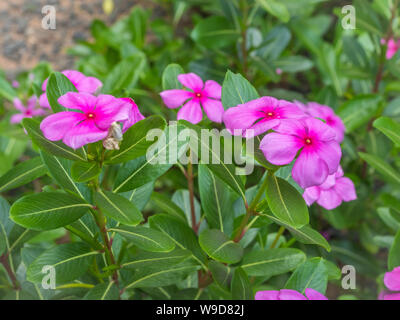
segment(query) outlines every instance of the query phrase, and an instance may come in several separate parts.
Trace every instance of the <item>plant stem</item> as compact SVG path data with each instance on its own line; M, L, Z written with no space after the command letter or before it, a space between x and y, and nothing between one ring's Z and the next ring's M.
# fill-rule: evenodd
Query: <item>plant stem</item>
M0 263L3 264L4 267L8 275L11 280L13 287L15 290L19 290L20 288L19 284L16 278L15 274L12 269L9 263L8 258L8 253L4 253L0 258Z
M278 241L283 233L284 233L285 229L285 227L281 226L279 229L277 234L273 242L270 247L271 248L275 248L275 247L278 242Z
M247 78L247 73L248 69L247 62L247 47L246 49L247 41L247 27L248 27L247 23L248 15L248 7L247 2L246 0L242 0L241 3L241 8L243 12L243 17L241 35L241 46L242 64L242 68L244 76Z
M252 215L255 213L254 210L258 204L264 193L266 188L267 182L267 178L266 176L262 184L258 190L249 207L247 208L245 217L243 219L234 238L234 242L239 242L244 235L247 230L246 229L247 224Z
M194 202L194 193L193 174L193 168L191 156L191 152L190 150L189 159L189 160L187 172L187 178L188 182L189 196L191 215L192 228L197 234L198 230L198 227L196 221L195 209Z

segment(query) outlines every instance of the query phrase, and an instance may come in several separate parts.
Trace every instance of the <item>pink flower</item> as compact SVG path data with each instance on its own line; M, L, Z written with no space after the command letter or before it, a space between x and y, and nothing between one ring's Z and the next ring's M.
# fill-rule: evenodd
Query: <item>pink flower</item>
M129 129L132 125L139 121L144 119L145 118L141 113L139 110L138 106L136 104L133 99L129 98L120 98L121 100L130 104L131 106L130 110L130 114L127 120L123 121L123 126L122 131L124 132Z
M282 73L282 69L278 68L277 67L275 71L277 75L281 75Z
M102 85L101 81L94 77L87 77L79 71L71 70L65 70L60 73L65 75L72 83L74 85L78 92L95 93ZM47 98L46 91L48 80L47 78L42 85L42 90L44 93L40 96L39 101L40 106L47 108L51 108Z
M258 291L255 296L255 300L329 300L324 295L315 290L311 288L307 288L305 291L305 296L297 291L289 289L282 289L278 291L274 290L264 291Z
M341 150L339 145L335 139L336 135L332 129L320 120L312 118L305 118L297 120L286 120L281 122L274 132L266 135L260 143L260 148L269 162L276 165L285 165L290 163L296 156L299 151L299 153L292 170L292 177L303 189L316 185L320 185L327 179L328 175L333 174L337 171L340 162L341 154Z
M178 81L185 87L191 90L178 89L166 90L160 93L164 103L169 108L177 108L183 104L183 107L178 111L177 120L183 119L195 124L199 123L202 119L202 106L207 116L211 121L221 123L224 110L221 100L221 86L216 82L212 80L207 80L204 84L201 78L197 74L192 73L178 75Z
M18 81L14 80L12 82L12 87L15 88L19 88L19 86L20 86Z
M52 141L62 140L67 145L75 149L79 148L86 144L95 142L106 138L109 128L113 122L122 122L127 121L132 113L132 104L121 99L108 95L100 95L97 97L87 93L69 92L58 99L58 103L69 109L73 109L75 111L64 111L53 114L45 118L41 123L40 127L45 137Z
M390 59L396 54L400 47L400 41L398 40L396 41L392 38L388 40L387 44L386 59L388 60ZM386 43L385 39L381 39L381 44L386 44Z
M331 210L341 205L342 201L348 202L356 199L357 197L354 185L352 181L349 178L343 177L343 170L339 165L338 171L333 174L328 176L325 182L318 186L313 186L305 189L303 196L308 206L309 206L316 201L321 206L328 210Z
M384 278L384 283L387 288L392 291L400 291L400 266L395 268L390 272L386 272ZM379 300L400 300L400 292L395 293L395 292L386 291L382 291L379 296Z
M20 113L15 114L11 117L10 122L13 124L19 123L21 122L23 118L31 118L35 116L40 116L45 114L44 110L37 108L36 107L37 97L33 96L28 99L27 104L25 107L19 98L14 98L13 103L16 109L20 111Z
M244 137L249 138L263 133L276 128L279 126L283 119L297 119L305 117L305 114L294 104L284 100L277 100L276 98L265 96L228 109L224 114L223 119L226 126L232 133L236 129L241 129Z
M315 102L310 102L306 105L301 103L302 102L295 101L295 104L307 114L315 118L318 118L324 120L326 124L334 130L336 134L336 142L341 143L344 137L344 133L346 129L344 124L341 118L335 114L335 112L329 106L321 105Z

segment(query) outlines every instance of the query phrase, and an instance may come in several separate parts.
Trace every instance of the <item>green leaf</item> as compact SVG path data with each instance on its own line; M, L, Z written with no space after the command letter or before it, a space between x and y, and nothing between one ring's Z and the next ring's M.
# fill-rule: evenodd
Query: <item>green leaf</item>
M169 64L164 70L163 74L162 75L162 86L163 90L180 89L182 88L182 84L179 82L177 78L179 74L183 74L184 72L183 68L179 65L177 64Z
M280 58L274 62L275 67L279 68L280 69L284 72L293 73L305 71L311 69L314 65L314 63L309 59L302 56L287 56L289 57L284 57Z
M192 229L188 225L177 219L168 215L164 214L157 214L150 217L149 222L150 226L160 231L174 241L177 247L181 249L185 249L191 251L195 260L205 269L208 270L204 263L206 258L198 243L196 235Z
M166 123L164 119L158 115L154 115L144 119L136 123L125 132L119 150L112 152L111 155L106 158L106 163L111 164L119 163L128 161L139 157L145 155L148 149L155 142L146 139L147 133L151 130L155 129L164 130Z
M136 55L126 58L118 63L108 74L104 82L104 85L102 89L102 93L113 94L119 94L123 90L128 90L134 88L143 70L146 63L146 57L141 53L136 54Z
M210 260L208 266L216 283L224 289L229 290L229 287L232 279L233 273L233 269L232 268L221 263L216 261Z
M71 168L71 175L73 179L77 182L86 182L95 178L101 173L101 169L98 163L96 162L87 162L77 161L79 162L74 162Z
M305 244L309 244L318 245L324 248L329 252L331 249L329 244L323 236L317 231L313 229L310 225L306 225L300 228L294 228L288 224L277 218L272 215L268 206L267 202L264 200L256 207L255 211L261 215L266 217L276 223L284 227L289 230L294 237L300 242Z
M392 167L385 161L378 157L377 156L365 153L359 152L359 156L371 166L377 170L378 172L382 174L384 178L390 182L397 184L400 184L400 174Z
M160 270L167 267L173 266L191 257L192 255L189 251L180 249L176 249L170 252L142 252L136 255L135 256L133 261L123 263L122 267L137 269L146 269L151 268Z
M219 229L222 232L230 233L233 227L232 210L233 199L232 194L223 181L217 177L204 165L200 164L198 167L198 174L200 197L205 216L210 227L211 228Z
M36 230L46 230L55 229L69 224L83 216L92 205L88 204L82 199L72 195L58 192L42 192L42 193L24 196L16 201L12 206L10 210L10 216L12 220L24 227Z
M258 4L260 4L267 12L281 20L282 22L287 23L290 19L290 14L284 3L281 2L277 0L257 0Z
M254 297L250 281L245 271L241 268L236 268L232 279L231 284L232 299L237 300L254 300Z
M379 108L380 103L382 99L381 96L375 95L362 95L348 101L341 106L338 111L338 114L342 119L346 127L346 133L350 133L361 126L365 124L375 115Z
M136 207L136 206L123 196L107 191L103 191L99 189L94 195L94 200L96 204L102 211L106 216L115 219L123 224L130 225L136 225L143 221L143 217L140 211Z
M400 124L392 119L387 117L381 117L374 121L373 126L382 132L398 146L400 146Z
M251 85L249 81L240 74L235 74L228 70L223 81L221 99L225 110L231 107L234 107L240 104L243 104L249 101L259 98L259 96L255 88Z
M400 230L399 230L396 235L392 245L389 251L388 262L388 266L389 270L391 270L399 266L400 266Z
M252 251L245 255L241 267L249 276L272 276L282 274L291 271L306 260L305 254L301 251L297 249L285 248L278 248L276 249L271 249L256 251Z
M229 20L224 17L220 16L212 16L204 19L201 19L199 23L197 23L191 33L191 38L198 44L205 46L205 47L215 49L225 47L234 44L237 40L239 36L239 32L233 28Z
M46 94L50 105L54 113L60 112L61 111L65 111L66 109L58 103L58 98L62 96L68 92L77 92L76 88L68 78L63 74L59 72L54 72L49 77L46 89Z
M119 171L114 186L114 192L125 192L139 187L147 183L155 180L167 171L172 165L176 163L180 156L185 150L188 140L180 137L180 132L185 128L179 124L178 126L172 125L167 127L164 132L159 132L159 136L158 141L151 146L147 152L146 156L141 157L130 161L124 164Z
M308 260L301 265L296 269L288 280L285 286L286 289L292 289L304 294L306 288L311 288L321 293L321 294L325 294L326 289L328 280L328 271L325 263L322 258L313 258Z
M195 272L199 267L184 261L183 263L169 266L162 269L153 269L155 268L148 269L144 268L139 270L134 274L133 278L129 284L125 287L126 289L142 287L161 287L177 283L190 273Z
M81 299L85 300L119 300L119 290L115 283L113 282L106 282L97 285L93 288L89 290L87 294Z
M159 231L153 229L140 226L134 227L121 226L117 228L112 228L108 230L114 231L121 235L127 239L140 248L147 251L154 252L168 252L172 251L175 247L175 243L170 238Z
M22 123L24 127L27 131L30 137L36 145L45 151L51 154L65 158L77 161L86 161L86 153L83 147L77 150L70 148L63 143L59 141L51 141L45 138L40 128L40 123L33 119L29 118L25 118Z
M8 81L1 75L0 76L0 96L1 96L9 100L9 101L13 101L14 98L17 97L17 94Z
M237 243L230 239L223 233L219 230L213 229L206 229L200 234L199 238L199 242L201 247L209 256L215 260L222 262L231 264L236 263L240 261L243 255L243 248Z
M151 200L155 203L156 206L164 212L169 214L174 217L177 218L183 222L187 223L185 212L168 197L158 192L153 192L151 196Z
M19 164L10 170L0 177L0 192L2 192L19 187L28 183L46 174L47 170L45 166L41 161L40 157L36 157Z
M149 183L144 185L131 191L126 192L124 193L120 193L122 196L126 198L132 203L139 209L139 211L143 210L146 205L149 201L154 189L154 184L155 183L151 182Z
M190 141L194 145L190 145L191 150L204 164L217 176L228 185L239 195L245 200L245 193L244 184L239 175L236 174L236 168L234 164L225 163L226 161L224 151L224 137L215 137L211 132L207 142L203 137L200 127L184 120L179 120L179 122L191 130ZM219 153L213 149L213 141L219 139Z
M268 173L267 177L266 198L270 209L275 216L284 222L295 228L300 228L305 225L308 224L309 220L308 210L305 201L295 188L291 184L284 180Z
M36 259L27 269L27 279L32 282L36 283L40 283L44 277L49 275L51 271L43 269L46 266L54 267L56 284L57 286L74 280L85 274L90 265L93 260L94 256L100 254L98 251L90 251L89 247L83 243L78 242L76 243L70 243L58 245L47 250Z
M72 162L67 159L57 157L42 151L40 151L43 163L45 164L51 176L57 183L60 186L65 190L76 194L82 198L85 198L81 190L84 189L84 185L80 185L73 181L71 174L71 170Z

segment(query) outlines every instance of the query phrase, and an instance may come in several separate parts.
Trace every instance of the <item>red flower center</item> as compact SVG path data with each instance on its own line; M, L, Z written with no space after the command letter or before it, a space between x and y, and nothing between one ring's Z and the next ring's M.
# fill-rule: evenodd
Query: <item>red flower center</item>
M312 144L312 140L309 138L307 138L304 140L306 145L311 145Z
M95 118L95 114L93 113L90 113L86 114L86 117L89 119L94 119Z
M203 95L199 92L198 92L194 95L198 98L201 98L202 96Z

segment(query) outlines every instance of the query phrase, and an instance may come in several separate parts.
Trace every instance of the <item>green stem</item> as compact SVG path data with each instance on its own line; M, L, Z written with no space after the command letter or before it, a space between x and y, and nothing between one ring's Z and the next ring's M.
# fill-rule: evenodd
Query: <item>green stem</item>
M279 229L277 234L273 242L270 247L271 248L275 248L275 247L278 242L278 241L285 230L285 227L281 226Z
M194 199L194 190L193 175L193 171L192 158L191 160L192 153L190 152L189 156L189 160L187 172L187 176L189 193L189 197L191 213L192 227L196 234L198 230L197 226L195 212Z

